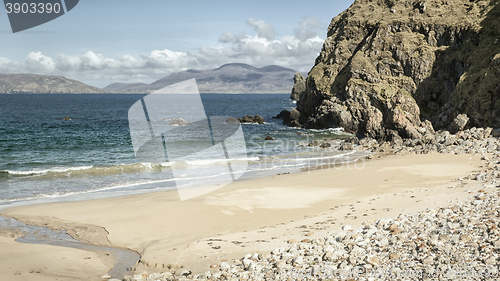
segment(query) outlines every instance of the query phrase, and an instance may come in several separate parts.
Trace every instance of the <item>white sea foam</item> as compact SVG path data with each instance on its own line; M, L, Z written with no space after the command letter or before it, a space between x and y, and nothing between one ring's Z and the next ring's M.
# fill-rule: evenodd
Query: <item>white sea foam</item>
M206 159L194 160L190 160L184 161L186 164L194 166L204 165L208 165L224 163L233 162L240 161L238 162L251 161L258 161L260 157L245 157L247 158L222 159Z
M75 167L56 167L44 169L22 170L2 170L2 172L5 172L11 175L20 176L39 175L51 173L65 173L75 171L79 171L86 170L94 168L94 166L77 166Z

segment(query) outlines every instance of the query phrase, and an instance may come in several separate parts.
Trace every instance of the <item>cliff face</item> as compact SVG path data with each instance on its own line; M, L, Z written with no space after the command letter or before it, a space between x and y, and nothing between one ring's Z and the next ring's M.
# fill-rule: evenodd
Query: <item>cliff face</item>
M344 127L346 131L365 137L390 139L397 134L402 137L421 138L434 129L447 128L459 113L468 114L470 126L499 126L500 116L500 7L499 0L437 0L415 1L391 0L356 0L351 7L332 20L323 48L307 78L305 92L297 104L301 125L312 128Z
M59 76L44 75L24 74L0 74L0 93L8 94L19 93L104 93L100 88L93 87L78 81Z

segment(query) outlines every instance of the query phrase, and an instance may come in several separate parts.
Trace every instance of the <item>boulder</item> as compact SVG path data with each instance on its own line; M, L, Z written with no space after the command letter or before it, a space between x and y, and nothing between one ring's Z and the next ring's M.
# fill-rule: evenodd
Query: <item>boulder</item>
M460 114L455 117L450 125L449 131L453 134L454 134L460 131L464 130L469 120L468 116L465 114Z
M263 124L265 123L265 119L262 116L258 115L253 116L247 115L245 115L245 116L241 118L237 118L237 120L241 123L254 123Z
M300 123L299 119L301 115L299 111L295 109L290 110L292 111L283 110L276 116L272 118L278 119L282 119L283 120L283 124L288 126L291 127L302 127L301 123Z
M278 115L273 117L273 119L282 119L289 118L290 116L290 111L286 110L282 110Z
M291 93L290 98L292 100L298 101L299 100L301 95L305 92L306 86L306 80L301 73L296 73L294 77L294 86Z
M262 124L266 123L265 122L265 119L261 116L259 115L255 115L254 118L255 123Z

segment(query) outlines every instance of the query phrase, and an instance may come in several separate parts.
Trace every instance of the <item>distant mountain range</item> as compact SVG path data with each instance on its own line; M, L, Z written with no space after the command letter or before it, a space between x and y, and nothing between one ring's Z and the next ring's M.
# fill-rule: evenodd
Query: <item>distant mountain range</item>
M88 85L78 81L60 76L27 74L0 74L0 94L31 93L146 93L163 88L169 85L195 78L199 89L201 93L290 93L293 87L293 78L296 72L295 70L274 65L257 68L246 64L236 63L226 64L216 69L204 70L189 70L173 73L150 84L140 83L113 83L102 89Z
M25 74L0 74L0 94L29 93L103 93L104 91L96 87L91 86L78 81L60 76Z
M201 93L290 93L293 86L293 77L296 72L295 70L274 65L257 68L246 64L237 63L227 64L215 69L205 70L188 70L171 74L150 84L136 83L114 83L102 89L107 92L140 93L149 92L160 89L169 85L195 78L199 89Z

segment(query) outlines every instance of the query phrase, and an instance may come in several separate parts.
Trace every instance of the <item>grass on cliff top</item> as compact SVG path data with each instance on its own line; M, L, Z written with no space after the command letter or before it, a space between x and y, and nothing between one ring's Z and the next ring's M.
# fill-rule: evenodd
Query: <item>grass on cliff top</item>
M473 2L466 0L430 0L412 1L390 0L356 0L350 8L333 20L334 22L343 18L348 17L350 21L367 22L374 25L382 21L407 23L411 22L416 24L420 23L461 27L462 26L472 26L479 27L482 20L492 7L500 2L499 0L477 0Z

